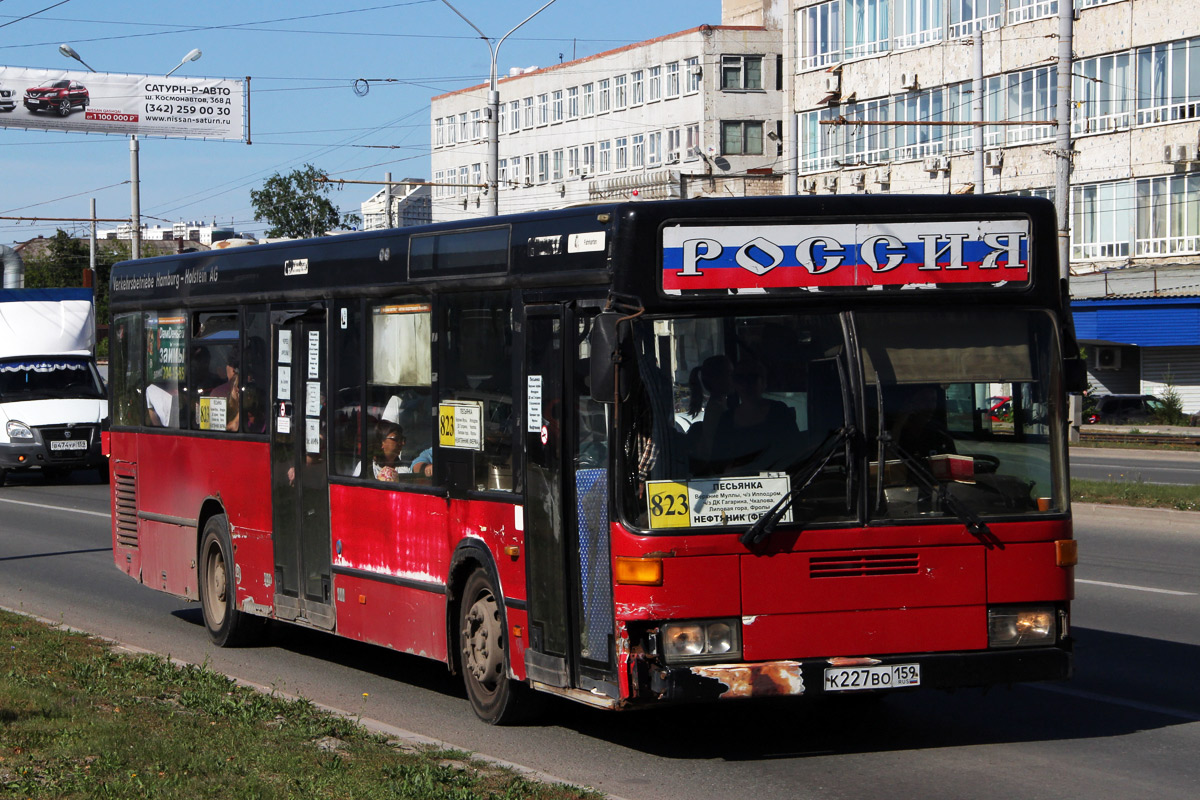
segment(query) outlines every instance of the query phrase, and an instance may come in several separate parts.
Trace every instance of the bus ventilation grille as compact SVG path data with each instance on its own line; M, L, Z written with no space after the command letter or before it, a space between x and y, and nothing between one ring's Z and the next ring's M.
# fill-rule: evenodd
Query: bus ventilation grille
M114 477L116 482L115 492L116 506L116 540L118 545L137 548L138 544L138 535L136 497L136 483L135 476L116 473Z
M810 560L810 578L893 576L918 574L919 569L919 558L917 553L901 554L815 557Z

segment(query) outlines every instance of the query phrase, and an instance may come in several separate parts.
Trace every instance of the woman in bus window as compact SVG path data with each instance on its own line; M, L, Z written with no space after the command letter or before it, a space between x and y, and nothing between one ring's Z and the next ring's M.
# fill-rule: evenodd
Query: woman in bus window
M372 464L374 477L380 481L396 482L400 480L400 472L403 467L401 460L401 454L405 441L402 427L394 423L383 423L379 429L380 435L379 453L373 458Z

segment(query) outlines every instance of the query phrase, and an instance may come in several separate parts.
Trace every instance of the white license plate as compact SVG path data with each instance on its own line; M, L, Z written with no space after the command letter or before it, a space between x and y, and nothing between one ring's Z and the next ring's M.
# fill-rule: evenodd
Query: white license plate
M85 440L59 440L50 442L51 451L74 450L86 450L89 443Z
M920 666L916 664L895 664L858 667L829 668L824 671L824 691L879 690L920 685Z

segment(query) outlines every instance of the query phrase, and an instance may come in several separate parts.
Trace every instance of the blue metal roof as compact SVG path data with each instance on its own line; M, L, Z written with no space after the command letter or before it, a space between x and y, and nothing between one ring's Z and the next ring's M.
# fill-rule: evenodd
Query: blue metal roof
M1080 340L1097 340L1152 347L1200 345L1200 297L1159 297L1109 299L1093 298L1072 300L1071 304L1077 335Z

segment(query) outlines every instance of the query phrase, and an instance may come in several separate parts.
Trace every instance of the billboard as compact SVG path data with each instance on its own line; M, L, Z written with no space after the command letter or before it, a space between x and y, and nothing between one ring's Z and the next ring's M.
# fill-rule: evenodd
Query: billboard
M0 66L0 127L89 133L128 134L164 137L245 140L247 94L242 80L167 77L81 72Z

